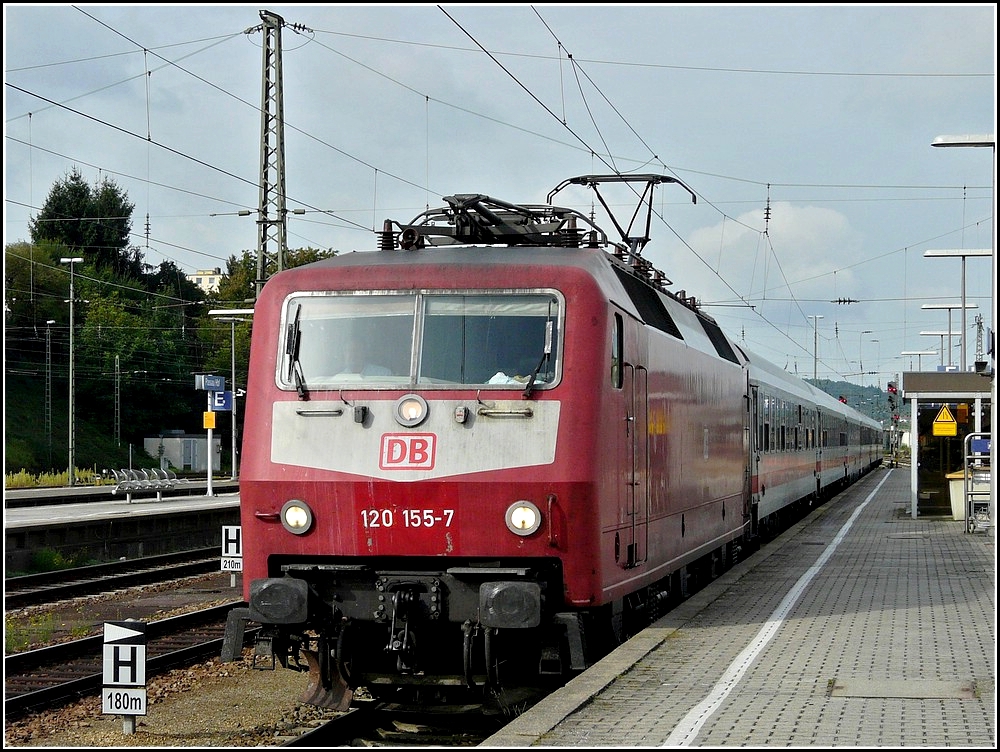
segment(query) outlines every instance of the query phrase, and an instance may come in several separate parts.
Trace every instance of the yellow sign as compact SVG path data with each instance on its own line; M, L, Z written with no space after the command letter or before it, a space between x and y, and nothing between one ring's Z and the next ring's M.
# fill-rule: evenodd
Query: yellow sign
M215 412L208 411L203 413L203 428L208 429L215 429Z
M933 436L957 436L957 422L946 405L942 405L933 423L932 432Z

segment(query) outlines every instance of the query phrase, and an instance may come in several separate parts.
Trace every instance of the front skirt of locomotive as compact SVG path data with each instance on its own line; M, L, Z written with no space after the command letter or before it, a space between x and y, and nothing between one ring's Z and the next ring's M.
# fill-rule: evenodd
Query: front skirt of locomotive
M474 563L432 571L397 568L390 563L287 564L282 567L286 576L254 580L251 584L248 619L262 625L255 648L255 659L270 656L289 668L308 669L311 678L303 701L346 711L355 689L362 686L375 697L391 698L403 689L420 691L424 699L434 691L444 696L454 690L481 692L513 684L536 683L539 676L563 674L567 641L564 627L546 611L546 593L561 593L559 561L519 562L517 566L498 566L495 560L488 565Z

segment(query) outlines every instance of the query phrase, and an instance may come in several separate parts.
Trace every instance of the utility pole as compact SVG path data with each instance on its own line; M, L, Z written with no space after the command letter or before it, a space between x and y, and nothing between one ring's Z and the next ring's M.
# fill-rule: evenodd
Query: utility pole
M120 358L118 354L115 355L115 377L114 398L115 402L114 415L114 438L116 446L120 446L121 439L120 422L121 411L120 410L120 380L121 376L120 367Z
M255 300L269 276L283 270L287 247L285 166L281 28L287 24L281 16L262 9L259 13L263 23L246 30L247 35L261 30L264 35L262 50L261 144L259 186L257 269L255 284ZM292 24L293 31L308 30L304 25Z
M74 304L75 300L74 283L74 265L85 260L81 257L65 257L60 259L60 263L70 264L69 291L69 323L69 374L68 439L68 486L75 487L75 422L74 399Z
M816 382L818 372L817 368L818 364L818 320L825 317L822 315L810 315L806 317L814 320L814 373L813 378ZM860 342L859 347L860 349Z
M51 325L55 323L55 320L46 320L46 372L45 395L45 414L44 419L47 438L48 456L48 467L52 468L52 450L53 446L52 431L52 385L51 352Z

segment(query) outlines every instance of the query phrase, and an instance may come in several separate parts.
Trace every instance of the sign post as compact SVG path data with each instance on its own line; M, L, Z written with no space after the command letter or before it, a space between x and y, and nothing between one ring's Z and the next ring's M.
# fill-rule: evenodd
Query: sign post
M231 579L231 586L236 587L236 571L242 571L242 551L241 526L222 526L222 549L221 570L232 572Z
M206 452L207 462L207 496L214 496L212 480L213 480L214 452L212 432L215 426L215 417L213 408L215 401L215 392L225 392L225 377L198 373L195 377L195 389L207 391L207 408L203 415L203 426L207 431L207 448Z
M123 715L123 735L135 734L135 715L146 715L147 704L146 687L146 623L131 620L122 622L105 622L104 627L102 713Z

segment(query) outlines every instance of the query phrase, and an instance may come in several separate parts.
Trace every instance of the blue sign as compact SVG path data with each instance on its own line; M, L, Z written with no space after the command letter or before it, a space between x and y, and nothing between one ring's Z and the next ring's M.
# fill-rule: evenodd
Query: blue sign
M233 398L231 391L216 391L211 393L211 412L223 412L232 410Z
M195 388L201 390L205 390L213 392L218 391L223 391L225 388L225 377L215 375L199 374L195 376Z

